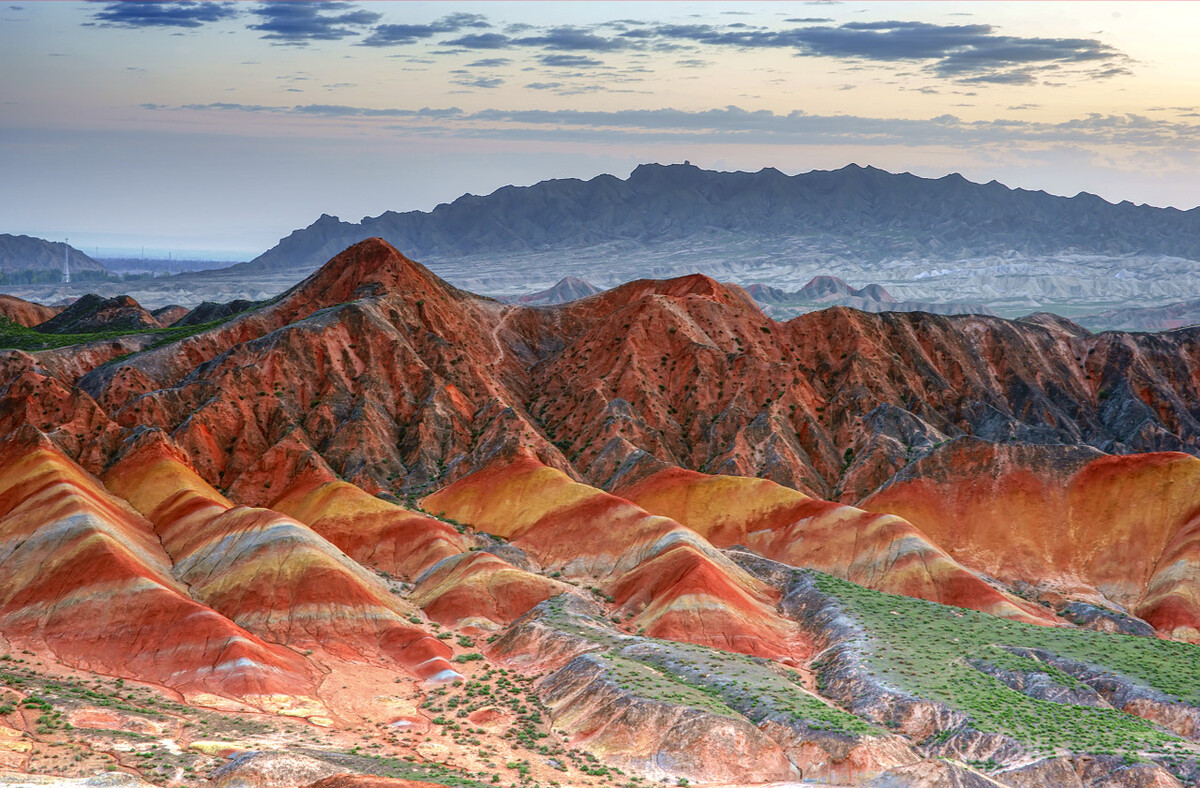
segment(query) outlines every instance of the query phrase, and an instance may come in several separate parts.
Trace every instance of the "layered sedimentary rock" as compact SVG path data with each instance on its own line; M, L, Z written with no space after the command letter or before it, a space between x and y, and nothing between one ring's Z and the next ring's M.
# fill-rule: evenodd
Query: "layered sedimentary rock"
M206 483L161 441L151 439L131 449L107 474L106 482L154 523L156 533L174 565L174 573L195 597L247 629L267 639L302 649L322 649L337 657L376 656L391 659L421 678L455 675L448 661L452 650L407 620L414 608L391 593L382 582L306 526L273 510L236 506Z
M767 480L730 476L709 476L672 467L619 492L648 511L672 517L720 547L745 546L763 556L795 566L815 568L871 588L984 611L996 615L1032 623L1057 625L1057 619L1042 607L1002 592L951 558L937 543L905 520L892 514L879 514L810 497Z
M1200 604L1196 592L1200 568L1197 515L1200 510L1200 459L1179 452L1116 457L1052 446L1003 446L964 438L944 446L914 465L863 503L868 509L898 513L915 523L956 558L1006 582L1031 584L1055 601L1067 595L1121 610L1149 622L1162 634L1196 642L1200 637Z
M349 249L281 299L158 347L128 335L45 352L0 351L0 674L0 763L51 763L63 743L162 780L193 780L202 758L271 749L318 762L322 775L369 770L440 780L585 784L599 778L744 782L807 779L840 784L1043 782L1072 768L1082 785L1102 784L1100 762L1139 780L1200 778L1200 694L1189 677L1200 671L1196 562L1195 341L1191 334L1094 336L1062 319L869 315L838 307L783 323L768 319L745 292L701 276L637 282L557 306L502 305L455 289L377 239ZM169 692L153 716L147 688L123 689L116 676ZM100 724L157 737L154 742L100 732ZM249 719L204 717L213 706Z
M147 521L64 456L48 440L28 427L6 438L0 457L0 529L6 546L0 568L1 627L8 638L43 644L68 665L162 684L204 701L220 697L276 706L288 703L289 696L308 696L314 689L314 676L296 654L262 640L195 599L171 573L172 564Z

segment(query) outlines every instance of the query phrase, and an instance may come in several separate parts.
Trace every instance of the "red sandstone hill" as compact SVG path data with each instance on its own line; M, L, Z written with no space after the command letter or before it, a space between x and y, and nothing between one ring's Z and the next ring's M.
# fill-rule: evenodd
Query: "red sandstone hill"
M1200 459L1177 452L1116 457L1052 446L1004 446L962 438L939 448L863 503L870 510L900 514L916 524L955 558L1007 583L1031 585L1052 601L1067 596L1131 614L1149 623L1162 635L1200 643L1200 599L1196 598L1200 571Z
M385 535L410 517L426 552L383 561L379 567L409 578L462 549L444 526L373 504L345 503L356 522L370 511L379 536L350 535L335 514L321 514L322 496L419 492L520 455L595 486L621 489L673 467L769 479L804 493L779 510L779 555L796 557L796 512L826 510L829 523L843 521L845 511L804 497L852 500L865 496L947 439L965 433L992 440L1089 442L1118 452L1136 448L1186 448L1196 441L1193 381L1181 371L1195 366L1196 338L1184 331L1168 336L1090 335L1035 323L919 314L868 315L839 307L777 324L744 291L701 276L636 282L558 307L536 309L494 303L454 288L375 238L349 249L269 306L178 342L101 365L74 380L74 370L48 375L13 358L13 370L28 369L0 402L0 413L53 432L62 448L99 474L112 462L119 436L148 425L169 433L201 478L252 506L277 505L318 527L360 560L388 547ZM1008 597L950 560L936 534L917 553L926 581L868 581L869 585L945 600L948 587L968 605L1045 619L1041 607ZM861 519L881 559L898 544L914 544L901 524ZM814 565L835 571L853 555L829 553ZM943 564L964 581L937 578Z
M699 276L633 283L561 307L533 309L500 304L457 291L377 239L350 248L276 303L201 334L103 366L77 380L120 430L147 423L171 432L212 484L229 486L285 438L288 452L316 452L335 473L370 489L412 490L460 476L499 452L525 447L549 464L602 486L665 466L770 478L787 486L849 501L863 497L932 445L963 433L996 440L1084 442L1112 451L1183 449L1195 443L1200 425L1187 404L1195 395L1191 378L1180 373L1195 364L1196 338L1187 331L1165 336L1077 335L991 318L901 314L871 315L837 308L778 323L767 318L744 292Z
M593 784L604 768L668 781L791 781L801 776L847 784L906 784L911 774L982 786L976 766L1015 786L1127 768L1154 785L1176 780L1169 759L1200 741L1200 697L1174 679L1200 665L1187 644L1144 637L1102 641L1112 632L1198 642L1198 334L1093 336L1060 322L827 310L782 323L767 318L745 291L699 276L639 281L552 307L503 304L455 289L377 238L348 249L276 301L192 336L150 349L121 338L39 353L0 352L0 649L73 674L133 679L191 705L304 726L246 741L200 739L180 725L181 751L210 752L327 746L337 770L417 763L469 774L535 775L544 784ZM1093 735L1117 719L1133 760L1118 761L1112 742L1072 744L1002 727L1015 719L1040 719L1059 703ZM969 653L929 668L935 648L910 659L911 639L945 637L960 621ZM229 762L217 779L268 779L270 757ZM0 716L0 764L8 743L52 728ZM330 762L295 754L308 783L335 773ZM986 696L988 709L963 703L950 689L955 681ZM81 723L116 711L68 708ZM904 684L925 669L940 672L924 684ZM1156 751L1147 730L1176 739Z
M26 301L11 295L0 294L0 315L14 322L26 327L34 327L44 322L62 311L62 307L52 307Z

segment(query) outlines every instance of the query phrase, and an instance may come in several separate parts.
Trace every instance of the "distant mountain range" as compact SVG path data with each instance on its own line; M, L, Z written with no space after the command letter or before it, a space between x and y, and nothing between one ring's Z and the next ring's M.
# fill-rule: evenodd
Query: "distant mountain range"
M690 165L644 164L624 180L607 174L587 180L549 180L527 187L504 187L487 196L467 195L429 211L390 212L351 223L326 214L231 273L285 272L299 278L348 246L369 237L381 237L423 262L454 285L482 293L531 294L571 275L605 289L632 280L699 273L744 286L759 283L794 292L815 276L832 275L859 285L878 284L900 301L928 304L944 302L977 304L1007 316L1070 306L1069 313L1162 304L1196 297L1200 286L1200 211L1111 203L1085 192L1068 198L991 183L975 184L956 174L934 180L859 166L789 176L770 168L755 173L706 171Z
M857 290L835 276L817 276L798 291L788 292L760 283L750 285L744 289L767 314L776 319L783 320L805 313L834 306L844 306L871 313L890 312L926 312L934 314L973 314L994 315L990 309L977 303L899 301L876 283ZM577 277L564 277L551 288L519 296L500 297L502 301L529 306L548 306L564 304L605 291Z
M929 255L946 258L1015 252L1025 255L1055 254L1066 250L1103 255L1156 254L1200 259L1200 208L1185 212L1123 202L1115 205L1087 192L1071 198L1007 187L995 181L977 185L956 174L934 180L854 165L834 171L815 171L790 177L770 167L755 173L706 171L691 165L643 164L624 180L605 174L586 181L570 179L544 181L529 187L506 186L485 197L467 195L429 211L389 212L353 224L325 214L307 228L295 232L246 265L252 270L312 268L356 241L378 236L418 258L435 258L593 246L619 241L653 244L700 236L755 234L769 236L818 235L839 238L862 255L878 258Z
M110 273L103 265L77 249L66 244L23 235L0 234L0 283L38 281L56 281L45 276L57 277L63 269L64 251L69 249L70 269L73 275L100 274L106 276Z
M1200 325L1200 298L1157 307L1148 307L1110 310L1099 313L1079 316L1073 319L1077 323L1093 331L1119 330L1124 331L1162 331Z
M798 291L788 292L763 284L752 284L745 289L763 308L766 313L777 319L786 319L799 314L833 306L845 306L872 313L888 312L926 312L934 314L973 314L994 315L993 311L980 304L948 302L899 301L880 285L872 284L860 289L855 289L839 278L831 276L817 276Z

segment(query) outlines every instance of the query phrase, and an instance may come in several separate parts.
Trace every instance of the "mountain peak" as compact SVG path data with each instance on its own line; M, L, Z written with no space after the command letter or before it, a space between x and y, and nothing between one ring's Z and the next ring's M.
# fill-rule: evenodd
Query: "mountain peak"
M426 268L410 259L382 238L371 237L353 245L331 259L323 266L291 290L284 301L294 306L306 306L319 309L367 297L394 293L403 294L407 300L419 301L431 296L443 298L461 296L461 292L447 284Z
M566 276L549 289L525 295L518 298L517 302L522 304L539 305L549 305L565 303L596 294L602 291L580 277Z
M703 274L693 274L666 280L656 280L646 279L633 281L604 292L604 298L609 303L623 304L651 296L663 296L672 298L699 297L725 305L737 305L761 314L761 309L745 289L735 284L723 283Z
M830 275L819 275L814 277L801 288L800 292L804 297L815 298L838 295L848 296L854 294L854 290L843 280L838 277Z

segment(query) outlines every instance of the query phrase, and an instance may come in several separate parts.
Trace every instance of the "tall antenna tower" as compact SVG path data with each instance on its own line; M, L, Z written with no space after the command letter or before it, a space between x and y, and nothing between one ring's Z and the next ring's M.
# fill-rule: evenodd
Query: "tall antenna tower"
M70 282L69 257L69 238L66 238L64 244L64 255L62 277L62 283L66 284Z

